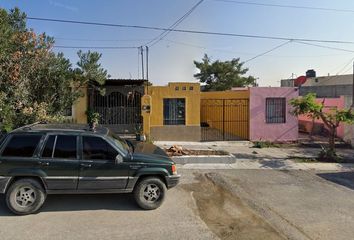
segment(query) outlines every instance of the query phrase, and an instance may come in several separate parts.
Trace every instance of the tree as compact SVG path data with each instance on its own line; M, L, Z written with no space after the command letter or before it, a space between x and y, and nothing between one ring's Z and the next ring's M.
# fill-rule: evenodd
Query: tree
M306 115L313 119L321 119L330 132L328 141L329 145L328 157L333 157L335 154L335 142L336 132L338 127L341 123L345 123L352 124L354 121L354 115L350 109L332 109L326 112L323 111L324 107L324 102L320 103L316 102L316 94L310 93L305 96L290 100L290 104L292 105L293 109L293 114L297 116L302 115Z
M229 90L233 87L239 87L254 86L256 80L253 76L244 77L243 75L248 72L248 68L243 68L243 64L239 58L235 58L230 61L223 61L217 60L213 62L208 56L209 55L205 54L201 62L194 61L195 66L199 69L199 73L195 74L194 77L198 79L201 83L205 83L205 91L209 91L211 90L218 91Z
M54 53L52 47L55 40L44 33L36 34L33 29L26 29L26 15L16 8L8 12L0 7L0 123L2 130L8 131L15 127L36 121L57 119L61 116L65 109L69 108L82 94L82 87L89 85L93 85L102 86L108 76L107 71L103 69L99 63L101 55L95 52L90 52L84 53L80 51L78 53L79 60L76 68L73 68L69 60L64 57L63 53Z

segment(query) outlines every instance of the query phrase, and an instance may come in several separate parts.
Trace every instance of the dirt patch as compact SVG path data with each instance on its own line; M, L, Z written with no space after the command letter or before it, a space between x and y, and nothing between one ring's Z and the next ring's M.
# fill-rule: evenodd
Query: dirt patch
M186 155L195 156L201 155L212 156L214 155L221 156L229 155L229 153L225 151L219 150L196 150L182 149L184 150L179 152L175 151L171 151L170 149L164 149L165 151L170 157L175 156L182 156Z
M196 179L200 182L191 184L185 184L181 186L186 191L191 192L195 200L199 216L207 225L219 238L227 240L251 240L264 239L271 240L286 239L277 232L277 231L261 218L258 216L236 196L215 183L205 174L197 174Z

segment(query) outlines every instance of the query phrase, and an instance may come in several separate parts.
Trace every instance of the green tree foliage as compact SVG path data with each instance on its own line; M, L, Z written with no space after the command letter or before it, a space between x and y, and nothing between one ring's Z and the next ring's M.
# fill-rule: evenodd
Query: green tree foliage
M301 115L305 115L314 119L321 119L330 132L329 139L329 149L328 154L331 155L335 154L335 138L337 129L340 123L345 123L352 124L354 121L354 115L350 109L339 109L335 108L328 110L330 111L323 112L324 106L324 102L320 103L316 102L316 96L314 93L310 93L305 96L290 100L290 104L292 105L293 109L293 114L297 116Z
M205 54L201 62L194 61L195 66L199 69L199 73L195 74L194 77L198 79L201 83L205 83L205 91L218 91L229 90L233 87L239 87L254 86L256 79L251 76L246 77L242 75L244 75L248 72L248 68L243 68L243 64L239 58L235 58L230 61L221 61L219 60L213 61Z
M79 60L75 69L69 61L62 53L55 54L52 49L55 40L44 33L36 34L33 29L26 28L26 15L16 8L8 12L4 9L0 9L0 123L2 130L8 131L15 127L31 123L35 121L50 120L56 119L82 95L82 88L87 85L98 86L102 86L108 76L107 71L103 69L99 63L101 55L95 52L90 52L84 53L80 51L78 53Z

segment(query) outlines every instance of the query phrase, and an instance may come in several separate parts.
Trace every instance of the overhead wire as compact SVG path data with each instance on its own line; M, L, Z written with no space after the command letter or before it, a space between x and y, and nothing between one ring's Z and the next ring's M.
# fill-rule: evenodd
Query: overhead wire
M212 1L220 2L235 3L233 4L250 5L267 7L289 8L296 9L317 10L324 11L341 12L354 13L354 10L348 9L338 9L334 8L314 7L306 6L292 5L274 4L266 3L252 2L246 1L226 0L214 0Z
M163 32L153 39L151 40L147 43L144 45L149 45L149 47L151 47L158 43L160 41L170 33L172 29L176 28L181 22L183 22L196 8L205 0L201 0L196 3L196 4L181 17L172 24L169 28L171 30L167 30L163 31Z
M136 49L139 47L127 46L128 47L122 46L70 46L58 45L54 45L53 48L71 49Z
M317 47L329 49L341 51L347 52L354 53L354 50L345 49L341 48L333 47L324 45L320 45L312 43L305 42L301 41L294 40L295 43L298 43L311 46L315 46Z
M283 43L272 48L271 49L257 55L243 62L243 63L247 63L253 60L262 56L266 55L266 54L276 50L277 49L278 49L292 42L292 40L288 40L290 41L287 41Z
M264 39L294 41L312 42L333 43L350 44L354 44L354 41L333 40L317 39L298 38L284 37L261 35L242 34L234 33L217 32L207 31L194 30L180 29L173 29L169 28L157 27L137 25L122 24L106 23L94 22L78 21L72 20L56 19L46 18L30 17L27 17L29 20L44 21L75 24L88 25L101 26L112 27L129 28L167 31L183 33L196 34L206 35L223 36L236 37L249 38Z

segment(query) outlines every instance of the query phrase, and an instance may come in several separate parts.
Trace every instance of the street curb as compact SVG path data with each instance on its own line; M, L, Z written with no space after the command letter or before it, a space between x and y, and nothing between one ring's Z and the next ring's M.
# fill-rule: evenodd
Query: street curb
M172 157L172 159L175 163L180 164L226 164L230 164L235 163L236 159L234 156L230 154L231 155L214 155L210 156L206 155L192 156L188 155L180 156L176 156Z

